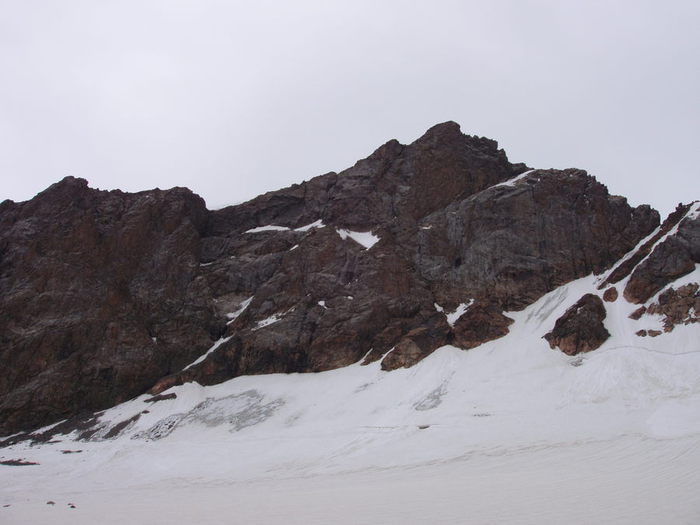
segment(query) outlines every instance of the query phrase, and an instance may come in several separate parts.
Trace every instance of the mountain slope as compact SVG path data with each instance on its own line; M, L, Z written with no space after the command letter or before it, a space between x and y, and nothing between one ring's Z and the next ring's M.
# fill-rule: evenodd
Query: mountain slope
M567 281L609 268L658 226L658 214L647 206L633 208L581 170L528 170L523 164L512 165L494 141L464 135L450 122L433 127L407 147L392 140L345 172L325 175L223 210L207 211L199 198L182 189L127 194L89 189L84 181L67 178L26 203L4 202L0 207L0 275L2 319L0 433L27 430L88 411L101 410L149 390L154 393L189 380L211 385L244 374L320 371L346 366L364 357L367 363L392 354L381 362L384 369L410 366L448 342L466 350L506 333L510 322L501 312L521 309ZM667 250L686 254L671 277L689 272L698 259L696 234Z
M636 306L620 300L607 304L606 326L612 335L597 351L571 356L552 350L542 336L584 293L592 293L606 276L588 276L560 287L519 312L506 313L514 320L507 335L467 351L444 346L411 368L385 372L378 363L351 366L317 374L279 374L240 377L207 388L192 382L171 388L159 402L145 395L107 411L70 435L44 435L52 442L32 445L27 440L2 449L3 459L19 459L38 464L15 468L0 490L5 514L12 523L58 522L215 523L228 516L261 523L384 523L396 520L409 523L501 522L534 523L656 523L663 518L678 523L694 523L700 515L700 455L700 351L697 324L680 325L658 337L639 338L632 333L640 324L662 330L661 318L630 319ZM700 279L698 270L685 279Z
M128 194L93 190L82 180L67 178L26 203L0 203L0 434L0 521L12 523L219 523L228 519L264 523L646 523L698 523L700 503L700 201L680 206L662 224L650 206L631 207L582 170L534 170L510 163L494 141L462 135L457 124L445 122L408 146L392 140L345 172L328 174L223 210L208 211L199 197L182 188Z

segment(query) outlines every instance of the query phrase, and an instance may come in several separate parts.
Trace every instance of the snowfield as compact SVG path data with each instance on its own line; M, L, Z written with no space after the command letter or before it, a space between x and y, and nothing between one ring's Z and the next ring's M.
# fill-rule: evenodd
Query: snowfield
M106 411L99 420L105 425L88 441L75 441L75 435L63 437L59 442L36 445L22 443L0 450L1 460L22 459L39 465L0 466L0 523L15 524L185 524L244 523L269 524L517 523L530 524L700 524L700 325L677 326L673 331L654 338L634 336L635 330L661 325L654 317L633 322L627 315L637 308L621 299L607 304L606 326L612 337L597 351L572 358L550 348L542 336L553 327L555 320L585 293L593 291L602 277L590 276L560 287L521 312L507 314L515 320L507 336L468 351L445 346L410 369L382 372L378 363L352 366L324 373L240 377L210 388L188 383L165 391L178 397L148 404L145 395ZM106 437L111 426L141 414L115 438ZM699 270L684 279L698 281Z

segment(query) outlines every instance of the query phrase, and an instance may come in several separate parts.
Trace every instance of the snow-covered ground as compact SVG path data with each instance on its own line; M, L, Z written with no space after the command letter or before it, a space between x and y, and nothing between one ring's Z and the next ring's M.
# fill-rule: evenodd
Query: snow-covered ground
M612 336L599 350L573 358L551 349L542 337L567 308L601 280L591 276L557 289L523 311L509 314L515 321L508 336L468 351L445 346L412 368L383 373L377 363L321 373L241 377L216 386L182 385L164 392L177 394L177 398L150 404L141 397L107 411L101 418L106 427L94 436L105 435L110 425L142 414L116 438L85 442L69 440L41 445L20 444L0 450L1 459L22 459L40 464L27 466L0 466L0 523L99 523L176 524L180 523L343 524L432 523L700 524L700 325L681 326L656 338L634 336L635 331L660 320L631 321L627 316L637 307L622 300L607 304L606 325Z

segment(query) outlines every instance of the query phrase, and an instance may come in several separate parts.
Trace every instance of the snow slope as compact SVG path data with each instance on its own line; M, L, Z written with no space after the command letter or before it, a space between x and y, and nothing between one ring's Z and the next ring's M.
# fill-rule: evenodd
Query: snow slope
M656 338L634 336L640 325L627 317L636 307L621 300L607 304L606 326L612 336L599 350L573 358L551 349L542 338L562 313L585 293L594 291L601 277L589 276L557 289L523 311L507 314L515 320L507 336L468 351L445 346L413 367L384 373L377 362L322 373L241 377L210 388L188 383L165 391L178 397L150 404L144 395L105 412L100 419L106 425L88 441L74 441L70 435L59 442L33 446L23 443L0 450L1 459L26 459L39 465L0 467L0 523L340 523L559 523L700 524L700 325L681 326ZM141 413L140 418L127 426L117 438L106 439L108 428ZM685 280L700 278L698 269Z

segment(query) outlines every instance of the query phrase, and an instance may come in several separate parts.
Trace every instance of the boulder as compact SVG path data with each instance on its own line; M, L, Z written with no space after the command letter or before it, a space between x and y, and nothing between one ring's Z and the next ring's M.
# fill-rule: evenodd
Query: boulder
M603 322L606 316L605 307L602 300L597 295L591 294L586 294L564 313L556 322L553 329L543 337L549 342L551 349L558 348L568 355L576 355L583 352L588 352L599 348L610 336Z
M617 300L618 296L618 292L616 288L617 287L611 287L607 289L606 289L603 295L603 300L607 302L613 302Z

